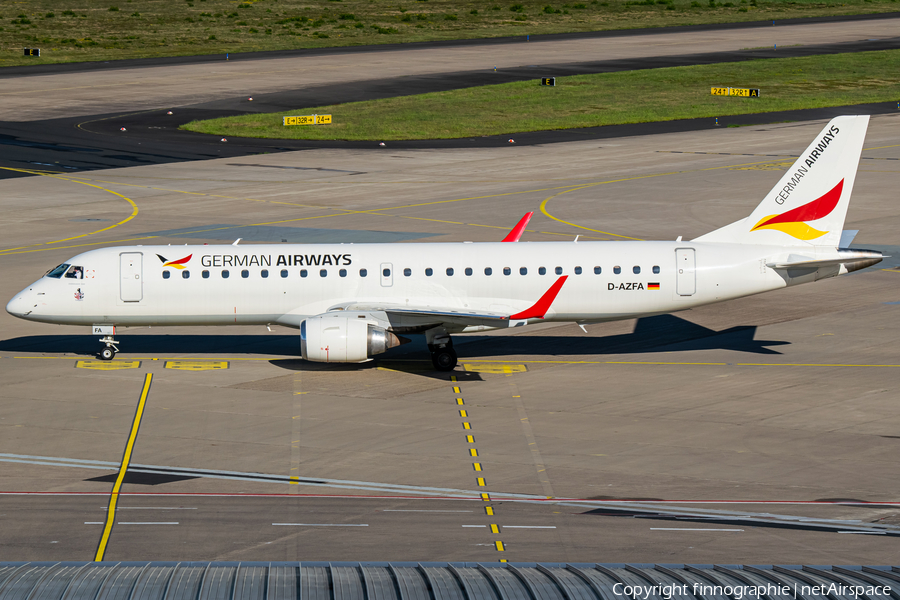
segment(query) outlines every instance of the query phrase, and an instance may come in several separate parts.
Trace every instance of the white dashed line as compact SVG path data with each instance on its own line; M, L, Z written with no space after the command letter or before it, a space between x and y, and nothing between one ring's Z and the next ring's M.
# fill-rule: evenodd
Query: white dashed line
M743 532L743 529L723 529L701 528L650 528L651 530L664 531L700 531L723 532Z
M273 526L299 526L322 527L368 527L368 524L322 524L300 523L272 523Z

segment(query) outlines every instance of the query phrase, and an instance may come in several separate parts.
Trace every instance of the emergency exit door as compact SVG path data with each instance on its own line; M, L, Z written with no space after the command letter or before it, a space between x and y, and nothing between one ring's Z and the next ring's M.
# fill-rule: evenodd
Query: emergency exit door
M120 299L125 302L138 302L142 300L142 253L120 253Z
M696 291L695 249L691 248L678 248L676 251L676 293L681 296L692 296Z

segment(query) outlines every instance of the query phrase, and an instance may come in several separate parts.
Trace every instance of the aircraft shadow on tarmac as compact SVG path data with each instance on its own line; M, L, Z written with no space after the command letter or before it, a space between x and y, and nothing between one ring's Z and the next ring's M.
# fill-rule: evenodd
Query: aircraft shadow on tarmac
M466 337L457 344L460 360L465 361L469 353L478 357L511 356L581 356L662 352L683 352L703 350L728 350L747 353L776 355L781 353L769 347L785 345L791 342L755 340L756 326L742 326L716 331L690 322L673 314L637 319L632 333L599 337L590 335L531 335ZM121 350L128 354L167 354L213 356L241 354L259 354L298 358L300 353L299 335L130 335L123 333L119 337ZM82 356L94 356L102 347L94 335L43 335L19 337L0 341L0 352L69 353ZM274 360L275 364L291 370L331 369L352 370L386 364L405 357L419 359L426 350L420 339L413 343L396 348L379 357L375 362L362 365L323 365L301 361ZM426 371L418 367L411 366L395 370ZM466 351L472 342L472 353Z

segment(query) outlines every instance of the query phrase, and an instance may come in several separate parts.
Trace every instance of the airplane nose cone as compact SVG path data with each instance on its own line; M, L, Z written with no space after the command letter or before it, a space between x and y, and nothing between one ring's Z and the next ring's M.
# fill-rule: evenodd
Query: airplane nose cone
M24 317L30 310L32 305L27 300L24 293L19 293L9 301L6 307L6 311L10 314L17 317Z

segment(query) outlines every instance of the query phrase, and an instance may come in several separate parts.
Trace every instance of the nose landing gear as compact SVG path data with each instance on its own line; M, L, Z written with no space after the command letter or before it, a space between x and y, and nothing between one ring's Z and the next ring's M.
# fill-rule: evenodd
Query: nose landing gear
M106 345L98 354L98 358L102 360L112 360L119 351L117 346L118 342L110 335L107 335L99 340Z

